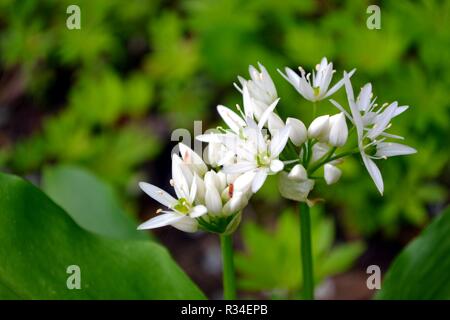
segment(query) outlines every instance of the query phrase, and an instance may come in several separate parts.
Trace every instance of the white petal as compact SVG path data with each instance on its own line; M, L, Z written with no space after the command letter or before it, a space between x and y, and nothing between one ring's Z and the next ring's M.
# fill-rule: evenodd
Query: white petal
M228 174L243 173L252 170L256 168L256 163L252 162L238 162L238 163L227 165L223 167L222 172Z
M344 145L346 143L348 135L348 130L345 118L344 113L340 113L331 117L330 118L330 125L329 140L328 138L329 143L333 146L340 147Z
M244 194L240 193L237 193L224 205L223 210L223 214L228 215L235 213L242 210L248 203L248 199Z
M179 143L179 149L184 163L192 165L194 169L198 174L202 175L207 171L207 167L202 158L194 151L183 143Z
M349 75L345 72L344 73L344 81L348 100L350 107L354 125L355 125L358 137L358 141L361 142L363 137L363 121L359 110L355 102L353 90Z
M363 153L361 155L365 166L380 193L383 194L384 188L383 180L380 171L376 165L368 156Z
M197 192L197 179L193 178L193 179L190 190L189 197L188 199L189 203L194 203L195 198L196 200Z
M270 164L270 169L272 173L276 173L284 169L284 163L281 161L277 159L274 160L272 160Z
M138 230L151 229L157 228L165 226L170 225L186 217L182 215L177 213L166 213L157 216L145 222L138 226Z
M172 156L172 178L173 186L178 198L189 198L190 191L189 184L189 180L193 180L193 175L183 164L182 160L174 153Z
M202 216L207 213L207 208L203 205L198 205L193 208L192 209L189 215L192 218L196 218Z
M300 87L299 86L300 76L296 74L293 70L287 67L285 69L286 74L285 74L279 69L276 70L284 77L282 78L284 78L296 88Z
M195 181L197 188L196 196L195 200L198 202L204 202L205 192L206 191L204 181L196 174L195 173L194 180Z
M255 177L256 173L252 170L253 171L248 171L240 175L235 179L233 183L235 193L236 192L243 192L243 193L247 192L252 184L253 180Z
M194 219L191 218L187 216L184 216L183 218L172 224L173 227L184 232L191 232L189 233L196 232L198 229L198 222Z
M363 86L358 97L358 109L362 111L367 111L370 105L370 102L372 94L372 87L370 83L367 83L367 84Z
M402 155L407 155L412 154L417 152L417 150L411 147L402 144L389 142L382 142L377 144L377 151L375 156L380 157L390 157Z
M307 139L307 131L306 127L303 122L298 119L294 118L287 118L286 122L286 126L287 125L291 127L291 131L290 132L289 137L294 145L299 146L303 144Z
M260 119L258 123L258 127L261 129L262 129L268 120L270 116L275 108L280 99L278 98L265 110Z
M229 128L236 133L239 133L240 129L246 125L245 121L237 114L233 111L225 106L219 105L218 107L217 105L217 110L220 115Z
M222 201L219 193L215 187L206 185L205 204L207 208L209 213L215 215L220 214L222 209Z
M218 133L206 133L208 134L204 134L196 136L196 139L199 141L209 143L221 143L222 141L221 137L225 135L226 134Z
M296 164L291 170L288 175L288 178L298 182L307 179L307 172L303 165L299 164Z
M255 193L261 188L264 183L266 179L268 174L266 170L262 169L261 169L257 171L254 179L252 183L252 192Z
M170 208L178 201L168 193L165 191L155 186L148 183L143 182L139 182L139 187L147 194L152 198L168 208Z
M341 170L334 166L328 163L324 165L324 178L327 184L329 185L333 184L337 182L341 176Z
M370 139L374 139L384 131L389 123L393 117L397 108L397 102L394 102L391 104L376 118L375 123L372 129L371 128L367 134L367 135Z
M254 107L253 102L246 84L243 87L243 97L244 113L246 117L253 117L255 107L254 109Z
M410 107L408 106L398 106L393 116L394 117L398 116L399 115L405 111Z
M308 129L308 135L310 138L314 138L324 142L326 142L328 138L329 128L329 115L324 115L318 117L313 120Z
M280 193L284 198L297 201L302 201L302 202L306 201L310 191L314 188L314 180L310 179L299 181L294 180L288 177L287 172L281 172L279 175L279 181L278 186Z
M271 134L273 134L278 130L280 130L285 127L285 123L283 121L277 114L273 113L272 112L269 116L268 123L268 128Z
M278 156L282 151L286 145L286 144L288 140L291 129L291 127L289 126L285 126L284 128L278 131L274 134L270 143L270 149L271 157L273 158L278 157Z

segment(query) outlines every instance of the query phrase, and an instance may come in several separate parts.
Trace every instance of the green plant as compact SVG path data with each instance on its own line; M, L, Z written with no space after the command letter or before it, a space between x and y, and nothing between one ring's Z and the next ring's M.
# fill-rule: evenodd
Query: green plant
M298 227L298 216L291 210L285 210L277 220L277 227L273 230L267 230L252 222L246 222L242 228L242 237L245 251L236 254L236 266L239 276L238 285L243 290L252 292L257 291L263 291L271 295L287 298L294 298L303 286L302 271L299 267L300 255L300 245ZM348 270L365 249L363 242L357 241L351 243L334 245L335 237L335 227L332 219L325 217L322 209L318 206L313 206L311 210L311 220L312 246L315 283L319 284L328 277Z

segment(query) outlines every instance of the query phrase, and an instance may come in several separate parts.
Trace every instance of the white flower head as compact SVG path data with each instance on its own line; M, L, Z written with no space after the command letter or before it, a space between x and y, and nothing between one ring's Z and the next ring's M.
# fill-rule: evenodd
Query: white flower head
M260 63L258 63L259 70L250 64L249 68L249 72L251 79L247 80L239 76L238 79L242 87L241 89L235 82L235 87L244 95L248 95L248 97L252 103L253 111L255 117L258 121L263 113L270 105L276 101L278 97L276 89L274 84L269 74L264 66ZM247 93L244 91L247 90Z
M253 119L247 118L247 126L244 131L244 138L240 137L236 135L233 139L224 140L224 142L230 149L234 149L237 156L237 162L233 164L224 166L223 171L228 174L241 173L251 171L255 173L254 179L252 183L252 192L257 192L261 187L269 174L274 174L280 172L284 167L283 162L279 160L279 155L286 145L290 132L290 127L286 126L282 129L274 133L270 139L263 134L261 126L257 125Z
M287 67L285 69L286 75L279 70L278 70L283 77L306 99L314 102L325 99L333 94L342 87L344 83L342 79L336 83L333 87L329 88L334 73L333 64L331 61L329 64L325 56L317 66L316 64L316 71L312 71L312 80L311 77L311 73L306 74L303 68L299 66L300 76L291 69ZM350 77L355 71L355 69L350 72Z
M369 84L363 87L357 101L355 101L352 87L349 75L344 72L344 78L347 95L351 111L351 119L355 126L358 138L358 146L363 162L380 193L383 194L384 186L381 173L373 159L384 159L394 156L412 154L418 152L413 148L402 144L389 142L385 142L386 138L392 138L403 139L402 137L389 134L384 131L389 128L392 119L406 110L406 106L399 107L397 102L386 104L377 109L374 101L371 101L371 85ZM337 103L333 103L341 108Z

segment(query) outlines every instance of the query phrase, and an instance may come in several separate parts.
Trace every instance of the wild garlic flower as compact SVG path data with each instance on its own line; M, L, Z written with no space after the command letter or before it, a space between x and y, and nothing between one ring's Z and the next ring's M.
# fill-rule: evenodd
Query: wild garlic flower
M169 225L186 232L196 232L199 228L207 231L221 233L231 232L239 225L241 211L246 206L251 195L250 186L252 182L253 175L248 173L240 175L229 175L219 171L209 170L199 155L180 142L179 147L181 154L181 159L176 153L172 157L172 178L170 182L175 192L177 199L158 187L142 181L139 185L144 192L167 208L158 210L159 215L141 224L137 229L151 229Z
M249 72L251 79L247 80L241 76L237 76L242 88L235 83L235 87L245 96L244 88L247 88L249 97L252 101L253 111L256 120L259 120L266 109L275 102L278 98L277 91L272 79L266 69L262 64L258 63L260 71L250 64L249 68Z
M193 232L197 231L198 225L196 219L207 213L207 209L205 205L201 204L196 204L196 200L199 184L198 174L192 170L194 168L191 163L183 162L175 153L172 157L172 178L171 182L177 197L177 199L165 191L151 184L143 182L139 183L140 188L151 197L167 208L167 210L160 209L156 212L162 214L141 224L137 229L151 229L169 225L186 232Z
M344 84L343 78L332 87L330 87L334 71L332 62L328 63L327 59L325 56L317 66L316 64L316 71L312 70L312 80L311 77L311 73L306 73L302 67L298 68L300 72L300 76L291 69L287 67L285 69L286 75L279 70L278 70L281 75L307 100L314 102L322 100L330 96L340 89ZM349 75L352 76L356 69L353 69Z
M286 126L281 130L277 131L271 138L263 134L262 129L251 119L247 120L248 125L245 129L247 138L243 141L237 137L240 141L235 141L229 140L224 143L229 143L228 148L235 148L235 152L238 158L237 163L223 166L223 171L231 174L242 173L250 171L255 173L252 185L252 192L257 192L261 187L269 174L275 174L284 169L284 163L278 159L288 140L290 132L290 127Z
M280 193L284 198L296 201L303 202L308 202L308 195L315 185L315 181L312 179L308 179L306 169L300 164L296 164L290 171L289 173L285 172L280 173L278 186Z
M403 137L392 135L385 132L391 125L390 123L393 118L406 110L406 106L399 107L397 102L395 102L378 107L375 103L370 101L371 95L371 86L367 85L362 89L356 101L355 102L354 95L349 75L344 72L344 81L351 112L351 117L356 129L358 140L358 146L363 162L380 193L383 194L384 186L382 176L378 168L373 159L387 159L388 157L412 154L418 152L413 148L402 144L391 142L384 142L388 138L403 139Z

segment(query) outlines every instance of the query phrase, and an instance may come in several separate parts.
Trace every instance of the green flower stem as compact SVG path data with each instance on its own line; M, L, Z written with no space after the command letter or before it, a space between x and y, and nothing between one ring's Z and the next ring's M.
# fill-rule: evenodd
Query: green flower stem
M223 273L223 282L224 300L232 300L236 299L236 284L234 268L233 252L233 248L232 235L225 235L221 234L220 237L222 255Z
M311 234L311 230L310 213L309 206L304 202L299 203L300 219L300 224L301 246L301 254L303 277L303 293L302 297L306 300L314 300L314 285L313 264L312 257Z

